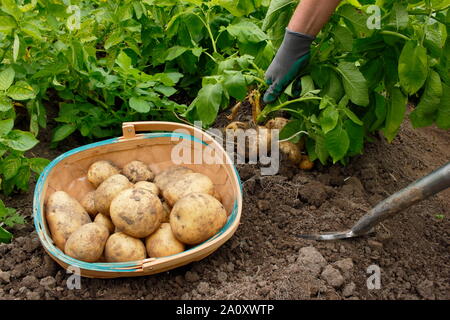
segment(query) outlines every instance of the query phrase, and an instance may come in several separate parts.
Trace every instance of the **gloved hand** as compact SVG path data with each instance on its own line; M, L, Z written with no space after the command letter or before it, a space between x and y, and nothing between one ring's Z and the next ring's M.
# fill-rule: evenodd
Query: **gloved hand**
M272 103L281 94L307 64L310 56L310 46L315 37L309 35L291 31L286 28L284 39L265 75L266 82L269 86L262 100L266 103Z

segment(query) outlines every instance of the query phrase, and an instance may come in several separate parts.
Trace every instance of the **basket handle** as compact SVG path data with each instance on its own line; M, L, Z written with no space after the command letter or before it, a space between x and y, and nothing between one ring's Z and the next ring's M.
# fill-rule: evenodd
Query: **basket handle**
M138 122L124 122L122 125L122 129L123 135L122 139L131 139L136 138L136 132L149 131L166 131L185 130L189 132L193 136L197 137L206 143L209 144L215 140L208 134L200 129L196 127L180 123L173 122L157 121L140 121Z

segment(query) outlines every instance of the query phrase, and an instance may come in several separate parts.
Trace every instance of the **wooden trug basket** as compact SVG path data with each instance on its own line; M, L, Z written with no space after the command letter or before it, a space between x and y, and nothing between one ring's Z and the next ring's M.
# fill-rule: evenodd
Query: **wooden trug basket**
M52 161L43 171L36 185L33 203L34 224L41 243L49 255L59 264L66 269L70 266L79 268L81 276L95 278L111 278L148 275L162 272L200 260L211 254L229 239L235 232L239 224L242 207L242 193L239 175L231 160L221 145L208 134L197 128L183 124L168 122L132 122L123 124L123 136L83 146L64 153ZM207 151L216 156L226 160L220 163L206 164L180 164L206 175L212 180L226 210L229 216L226 224L216 235L204 242L181 253L161 258L149 258L139 261L120 263L88 263L69 257L56 247L50 235L45 216L45 207L47 199L53 192L63 190L80 201L85 194L93 189L86 177L89 166L94 162L100 160L109 160L121 167L132 160L140 160L146 162L156 174L174 164L171 158L172 149L180 142L192 142L183 147L183 152ZM156 131L158 132L135 134L140 131Z

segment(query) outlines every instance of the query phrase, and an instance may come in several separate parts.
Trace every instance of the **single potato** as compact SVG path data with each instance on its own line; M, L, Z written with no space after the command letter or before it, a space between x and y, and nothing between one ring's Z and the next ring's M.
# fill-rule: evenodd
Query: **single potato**
M113 223L123 232L135 238L143 238L154 232L160 225L163 215L163 208L160 199L155 194L145 189L133 188L121 191L113 200L111 203L110 212Z
M172 209L170 217L170 223L172 231L177 239L183 243L192 245L200 243L208 239L217 233L225 224L227 220L227 214L225 209L221 203L211 195L203 193L192 193L177 201Z
M146 249L144 243L140 240L132 237L122 232L118 232L111 235L106 242L104 254L107 262L124 262L142 260L146 258Z
M158 186L158 188L162 191L169 185L176 181L183 175L187 173L193 173L194 171L186 167L180 166L173 166L156 175L154 179L154 183Z
M95 217L97 214L98 213L95 206L94 195L95 195L95 191L90 191L92 192L88 192L82 199L80 203L91 217Z
M109 231L105 226L97 223L89 223L82 226L74 232L71 235L66 242L64 252L73 258L87 262L94 262L100 259L104 250L106 242L109 236Z
M64 191L57 191L49 196L46 207L46 220L49 227L52 238L58 248L63 251L67 240L71 235L75 231L83 225L92 222L88 214L79 202Z
M266 128L271 129L276 129L281 130L289 121L288 119L281 117L276 117L274 118L269 120L265 125Z
M115 227L113 223L109 217L103 214L99 213L100 214L97 214L94 220L94 223L97 223L104 226L108 229L109 233L110 234L114 233L115 229Z
M159 229L145 239L146 250L149 257L161 257L168 256L182 252L185 250L185 245L181 242L177 240L173 234L169 223L162 223L159 228Z
M99 161L95 162L89 167L87 175L88 181L89 181L95 186L93 187L98 187L101 183L111 176L115 175L120 173L119 169L111 162L102 160L103 161Z
M284 142L280 142L279 147L282 153L285 154L290 161L296 164L300 163L302 159L301 151L299 145L294 143L290 141L282 141Z
M135 183L134 187L136 188L140 188L148 190L158 196L160 192L159 189L156 184L151 182L145 181L140 181L136 183Z
M153 180L154 176L154 174L151 170L148 165L141 161L132 161L124 166L122 170L123 174L132 182L135 183L141 181L149 181Z
M163 192L163 196L169 205L173 207L173 206L178 200L191 193L205 193L213 196L214 191L214 187L213 183L208 176L204 175L200 173L186 173L177 180L167 187Z
M117 174L110 177L100 184L100 185L95 192L94 199L95 205L98 212L104 214L108 216L110 215L110 205L113 199L123 190L134 187L125 176L120 174Z

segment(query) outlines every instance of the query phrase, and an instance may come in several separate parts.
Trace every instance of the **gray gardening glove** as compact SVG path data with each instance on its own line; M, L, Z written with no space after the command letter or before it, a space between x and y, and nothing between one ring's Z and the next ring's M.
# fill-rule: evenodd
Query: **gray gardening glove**
M266 103L272 103L286 88L305 67L308 63L310 56L310 46L315 37L305 34L291 31L286 28L284 39L265 75L266 83L270 86L265 93L263 100Z

